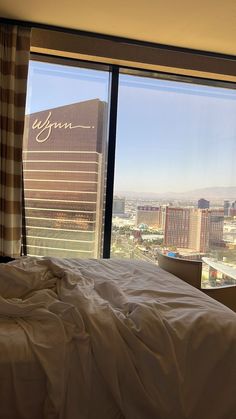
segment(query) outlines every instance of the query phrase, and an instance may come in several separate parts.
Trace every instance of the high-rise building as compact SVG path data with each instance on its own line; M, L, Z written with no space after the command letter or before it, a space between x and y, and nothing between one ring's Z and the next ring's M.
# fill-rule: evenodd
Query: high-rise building
M218 246L222 244L223 242L223 238L224 218L224 209L211 209L209 212L210 217L209 230L209 243L210 247L214 246Z
M189 237L189 242L188 247L197 251L198 252L202 253L206 252L209 248L209 209L191 209L190 212Z
M202 253L204 253L208 251L211 246L220 246L223 242L223 235L224 213L223 209L207 209L185 208L176 208L166 207L166 215L164 241L165 246L175 246L181 248L187 248Z
M141 224L145 224L149 226L150 227L159 228L160 226L160 209L159 207L151 206L137 206L136 219L136 225L138 226Z
M24 138L24 183L27 238L27 250L29 255L68 257L98 257L100 252L103 209L104 159L104 103L97 99L46 110L28 115L26 119L26 130Z
M233 201L231 205L232 210L233 209L236 209L236 201Z
M236 215L236 208L230 208L229 211L229 216L231 217L235 217Z
M229 214L230 203L229 200L225 200L224 203L224 216L228 216Z
M231 208L229 210L229 216L234 217L236 216L236 201L233 201L231 205Z
M113 215L124 215L125 211L125 198L119 198L121 197L114 196L113 201Z
M201 209L208 209L210 205L210 202L207 200L202 198L198 200L198 208Z
M167 206L160 206L160 212L159 216L160 222L160 229L164 231L165 230L166 214L166 210Z
M164 244L167 246L174 246L182 248L188 248L188 242L189 244L188 235L189 231L190 213L190 208L170 207L166 207L166 213L165 211L166 217L165 221L164 240Z

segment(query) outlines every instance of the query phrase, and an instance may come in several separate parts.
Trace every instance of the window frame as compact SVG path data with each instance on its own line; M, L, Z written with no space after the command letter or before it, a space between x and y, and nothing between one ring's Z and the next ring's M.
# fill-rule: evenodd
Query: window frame
M117 115L119 88L119 75L123 74L191 83L232 89L236 90L236 61L235 57L201 51L197 51L142 42L127 40L114 37L85 33L78 31L54 31L53 28L48 29L35 27L33 33L31 51L31 60L76 66L84 68L97 69L107 69L111 75L110 84L108 122L108 141L106 182L105 193L105 212L103 236L103 258L110 258L110 253L112 230L112 216L114 181L116 141ZM22 255L27 255L27 244L24 199L24 189L22 195ZM107 51L104 46L109 46ZM63 48L66 44L69 48ZM103 56L100 55L103 50Z

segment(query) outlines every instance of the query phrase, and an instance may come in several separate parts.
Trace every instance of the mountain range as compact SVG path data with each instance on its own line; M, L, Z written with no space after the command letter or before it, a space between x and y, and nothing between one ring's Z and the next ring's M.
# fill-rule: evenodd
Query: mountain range
M203 198L209 200L209 201L214 200L221 201L228 200L232 201L236 200L236 186L234 187L211 187L196 189L184 192L177 192L171 191L163 193L153 192L146 192L142 191L138 192L134 191L116 191L115 194L117 196L124 197L132 199L142 199L159 200L157 199L163 200L167 199L178 200L197 200Z

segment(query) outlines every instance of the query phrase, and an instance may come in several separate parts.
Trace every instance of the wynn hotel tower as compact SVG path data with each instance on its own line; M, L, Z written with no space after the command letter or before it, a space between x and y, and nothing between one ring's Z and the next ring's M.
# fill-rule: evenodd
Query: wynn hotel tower
M104 125L104 102L95 99L87 101L64 106L31 114L26 117L26 128L24 138L24 156L23 160L25 201L27 250L28 255L64 257L85 257L89 258L99 256L101 251L100 247L103 221L105 144Z

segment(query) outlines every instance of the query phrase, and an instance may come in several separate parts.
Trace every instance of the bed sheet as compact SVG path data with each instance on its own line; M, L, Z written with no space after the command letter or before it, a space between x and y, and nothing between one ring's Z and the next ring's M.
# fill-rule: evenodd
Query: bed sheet
M58 259L54 258L32 258L26 257L0 267L0 364L4 365L6 386L0 386L0 398L4 399L4 389L9 385L15 411L23 418L36 417L31 413L37 406L42 418L87 419L158 419L200 419L236 419L235 395L236 391L236 316L233 312L172 275L165 272L155 265L139 261ZM28 383L34 379L35 391L32 384L31 397L25 398L27 391L26 381L22 377L22 372L27 370ZM11 418L2 412L0 402L0 417ZM8 373L9 367L13 373Z

